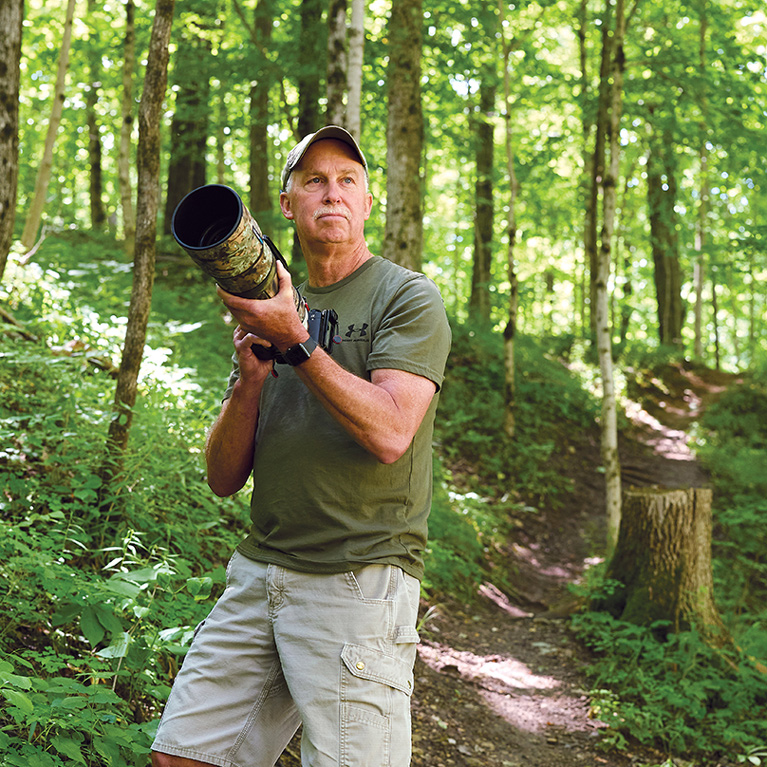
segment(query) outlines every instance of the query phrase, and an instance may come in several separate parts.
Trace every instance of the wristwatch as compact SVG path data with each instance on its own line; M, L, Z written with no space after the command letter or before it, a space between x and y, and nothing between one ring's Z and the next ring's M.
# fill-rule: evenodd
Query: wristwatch
M286 363L292 366L297 366L308 360L311 355L317 346L317 342L311 337L305 341L294 345L288 348L282 355Z

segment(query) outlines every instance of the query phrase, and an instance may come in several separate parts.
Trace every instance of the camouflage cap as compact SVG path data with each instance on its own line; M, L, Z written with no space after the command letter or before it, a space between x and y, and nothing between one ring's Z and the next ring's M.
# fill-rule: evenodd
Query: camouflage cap
M353 136L346 130L340 126L330 125L322 128L316 132L305 136L289 153L281 177L281 190L285 190L289 176L299 163L310 146L317 141L324 139L337 139L347 144L353 150L364 169L367 177L368 171L367 163L363 153Z

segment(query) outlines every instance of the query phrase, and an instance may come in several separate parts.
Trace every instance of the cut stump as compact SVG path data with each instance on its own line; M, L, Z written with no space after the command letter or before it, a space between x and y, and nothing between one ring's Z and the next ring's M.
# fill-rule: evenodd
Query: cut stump
M624 492L622 516L616 549L606 571L606 579L616 587L594 604L594 609L607 611L619 619L640 625L652 625L662 621L668 624L666 631L678 632L695 627L716 645L725 642L726 632L714 602L711 551L711 524L712 491L708 488L671 489L667 488L632 488Z

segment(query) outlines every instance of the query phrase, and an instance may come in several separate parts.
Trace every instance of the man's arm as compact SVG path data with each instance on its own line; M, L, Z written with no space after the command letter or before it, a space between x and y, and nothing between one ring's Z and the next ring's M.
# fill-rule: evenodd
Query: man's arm
M427 378L400 370L386 369L373 370L370 382L346 370L333 360L331 356L318 347L307 360L295 368L302 380L328 411L353 439L383 463L392 463L405 453L422 421L436 390L436 384ZM219 295L241 326L274 344L282 351L295 344L307 341L309 334L300 321L294 306L290 276L282 264L277 263L280 286L277 296L266 300L244 299L219 290Z
M234 494L243 487L252 471L261 392L266 378L273 366L273 362L258 360L252 352L251 345L260 342L258 338L238 326L234 332L234 344L238 357L240 376L233 388L231 397L224 402L218 417L209 431L205 452L207 468L207 481L214 493L222 497Z

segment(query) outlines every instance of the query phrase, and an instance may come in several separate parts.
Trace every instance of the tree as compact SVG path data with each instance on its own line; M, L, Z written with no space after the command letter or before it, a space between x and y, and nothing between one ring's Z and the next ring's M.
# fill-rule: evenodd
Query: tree
M171 127L171 151L168 168L164 223L164 232L170 235L173 212L180 201L191 190L205 184L207 177L207 142L210 131L210 42L206 33L212 25L213 10L202 0L185 7L186 13L179 19L180 35L174 71L177 79L175 109Z
M327 96L326 123L346 126L346 110L344 99L347 89L347 63L346 32L347 0L330 0L328 12L328 52L326 86Z
M102 230L106 223L106 215L103 198L102 148L99 123L96 111L101 85L101 61L102 53L97 34L95 14L97 6L94 0L88 0L89 33L88 38L88 52L89 82L86 92L86 107L88 136L89 176L89 189L91 225L94 230Z
M69 61L75 5L75 0L68 0L64 23L64 29L60 49L57 76L43 156L39 166L32 202L27 217L21 240L25 249L30 250L35 242L42 218L48 186L51 177L56 137L61 120L65 94L66 78Z
M476 164L474 238L474 251L471 290L469 304L472 315L481 322L486 323L490 321L490 295L493 233L494 225L493 179L494 159L494 127L492 119L496 97L495 74L490 72L488 67L480 83L480 100L478 110L474 117L475 129L474 137Z
M389 36L388 88L386 224L382 255L399 264L416 271L421 269L423 240L421 158L423 149L423 122L421 96L422 0L393 0L388 32Z
M625 61L623 48L626 26L624 0L615 0L615 34L603 37L603 45L607 46L602 55L609 63L608 70L610 74L609 102L606 110L600 105L600 115L606 115L608 122L603 131L609 136L609 164L604 182L602 227L596 281L596 338L602 385L601 436L601 453L605 471L608 551L613 549L617 540L621 514L621 482L617 432L617 411L612 352L612 330L609 311L608 290L615 217L620 156L620 127L622 108ZM611 0L606 0L605 24L611 15ZM599 162L595 156L595 167Z
M133 201L133 191L130 173L133 124L133 75L135 67L135 4L133 0L125 0L126 21L123 46L123 58L121 104L121 120L119 137L118 164L118 180L123 222L123 233L125 252L131 259L134 255L136 222Z
M658 313L658 332L660 343L667 345L681 346L682 340L681 336L684 314L681 295L681 272L679 260L678 216L676 211L677 199L677 169L671 128L664 126L651 126L650 147L647 159L647 188L650 228L650 240L654 266L654 276Z
M361 137L361 108L362 86L362 72L364 53L365 32L364 28L365 10L365 0L351 0L351 10L348 40L347 74L348 92L346 114L346 128L358 141Z
M18 106L19 102L21 42L24 7L23 0L3 0L0 4L0 71L3 75L0 79L0 282L2 280L13 236L17 192L19 144L18 129L19 117Z
M254 13L252 38L257 56L252 88L250 89L249 164L249 177L250 185L249 208L258 222L271 215L273 204L269 181L268 129L272 116L270 109L270 92L273 79L268 54L271 42L274 10L274 0L259 0Z
M515 165L515 155L512 131L512 108L510 84L511 48L505 35L505 15L503 1L499 0L500 37L501 41L504 91L505 148L506 166L509 180L510 196L508 207L507 232L507 273L510 285L510 292L507 323L504 330L504 403L505 407L503 424L504 432L508 438L513 438L516 430L516 376L515 345L517 329L518 299L518 282L516 266L515 246L517 237L516 206L518 187Z
M121 364L119 368L114 404L114 414L109 427L105 473L107 479L119 475L132 421L133 409L136 401L138 376L143 355L154 279L156 230L159 207L160 141L160 125L166 88L170 38L175 0L157 0L139 114L137 221L133 284Z

